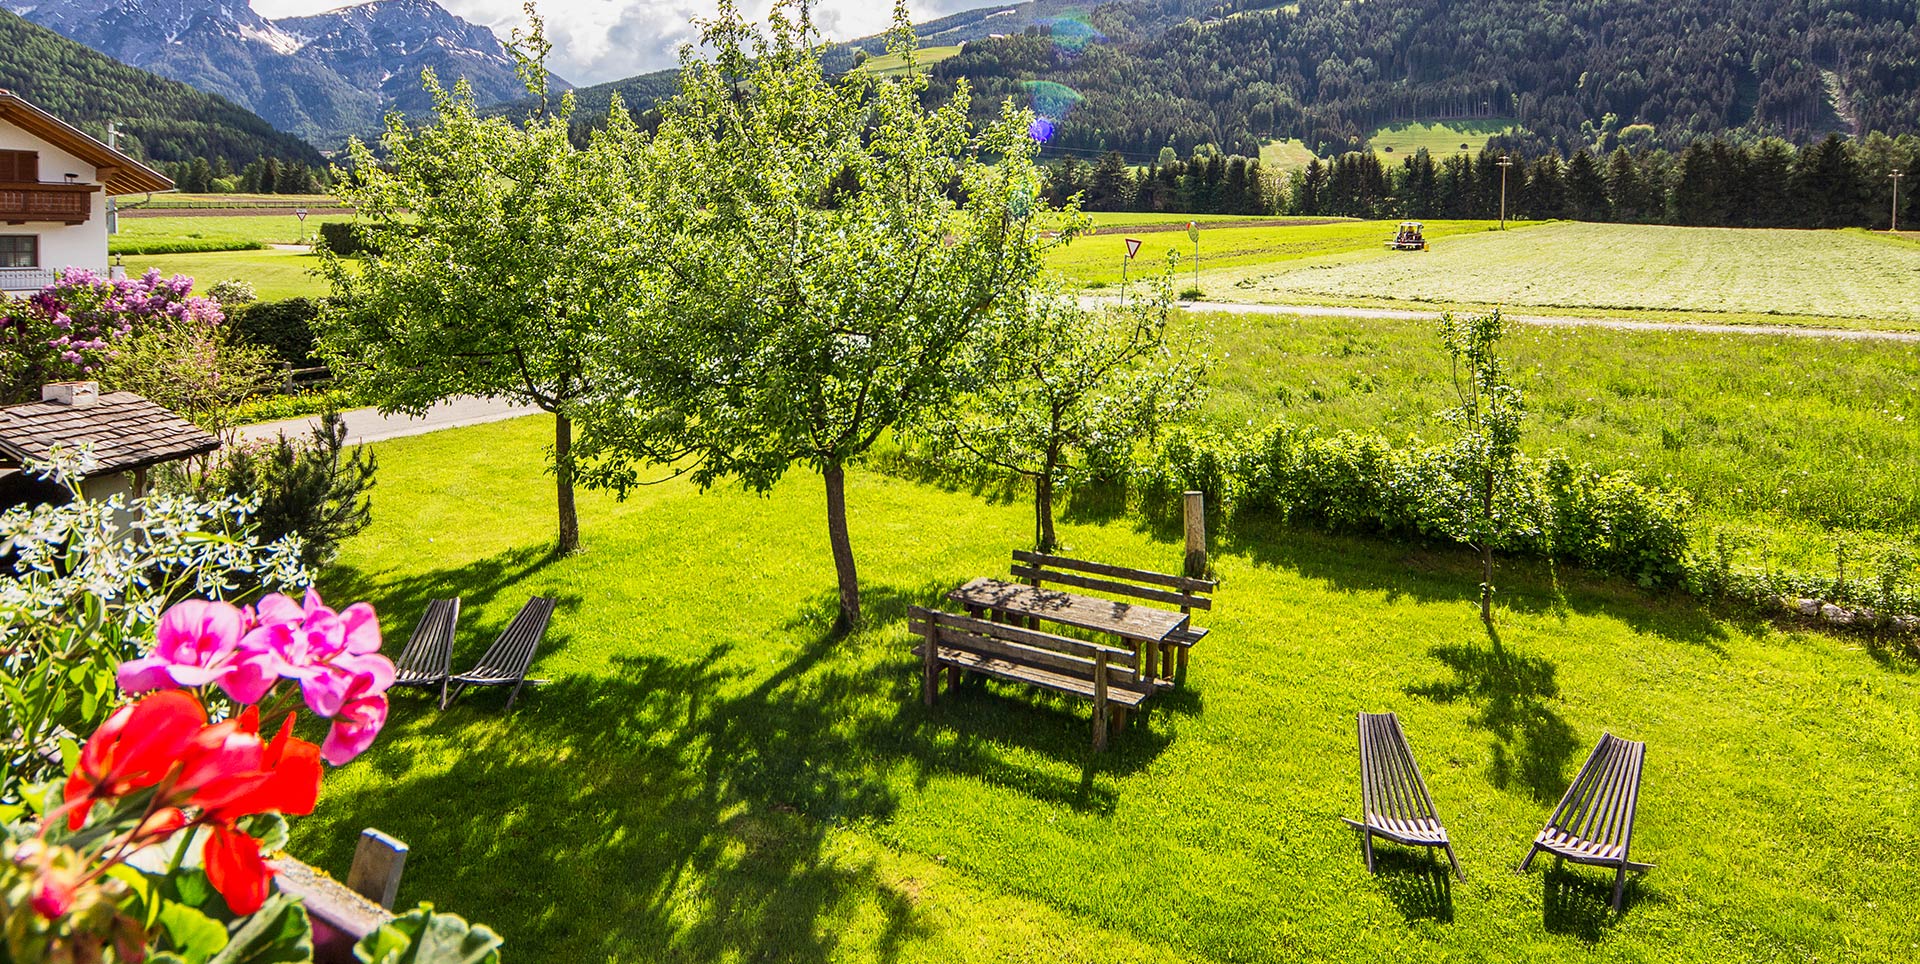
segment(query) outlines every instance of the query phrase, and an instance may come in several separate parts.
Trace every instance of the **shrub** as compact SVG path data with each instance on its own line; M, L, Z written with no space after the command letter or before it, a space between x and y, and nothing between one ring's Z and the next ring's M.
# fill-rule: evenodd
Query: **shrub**
M298 297L279 301L255 302L239 308L233 312L229 322L238 337L247 343L271 350L280 361L291 366L301 368L319 365L320 361L315 353L315 338L311 326L320 309L320 302L315 298Z
M208 296L218 303L229 312L257 300L257 292L252 284L240 279L226 279L216 283L209 289Z
M262 538L271 539L297 533L301 544L301 562L315 569L330 561L342 542L366 528L372 517L366 493L374 485L376 464L372 453L357 445L350 454L345 452L346 425L337 413L327 412L308 438L295 440L283 435L262 445L234 447L207 482L226 496L259 502L254 520Z
M320 244L333 253L341 256L352 256L371 250L353 222L324 222L319 225L319 236Z

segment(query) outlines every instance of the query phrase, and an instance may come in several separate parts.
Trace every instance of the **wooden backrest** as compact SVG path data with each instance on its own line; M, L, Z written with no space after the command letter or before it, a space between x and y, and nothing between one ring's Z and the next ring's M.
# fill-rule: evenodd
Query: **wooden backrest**
M403 650L395 662L396 668L401 675L437 676L446 674L449 670L461 599L457 598L431 600Z
M1214 581L1130 568L1023 550L1014 550L1011 572L1014 577L1036 585L1051 583L1174 606L1186 612L1196 609L1211 610L1211 601L1205 594L1213 591L1217 585Z
M1598 743L1547 823L1548 827L1589 842L1626 848L1629 844L1636 808L1645 744L1621 739L1604 732Z
M1362 712L1357 715L1364 812L1397 819L1438 819L1420 771L1395 714Z
M552 598L535 596L528 601L482 657L476 669L476 674L511 678L524 675L543 636L555 607L555 602Z
M1032 629L916 606L909 609L909 629L924 639L932 633L941 645L1006 659L1012 662L1085 675L1103 661L1109 667L1137 674L1138 656L1132 650L1070 638Z

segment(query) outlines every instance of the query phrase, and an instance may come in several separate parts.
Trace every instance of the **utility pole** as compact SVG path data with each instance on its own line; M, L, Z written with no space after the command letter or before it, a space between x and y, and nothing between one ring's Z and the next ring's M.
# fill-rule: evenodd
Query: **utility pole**
M1507 171L1512 162L1508 155L1501 155L1497 163L1501 171L1500 220L1500 227L1502 231L1506 230L1506 189Z
M1897 233L1897 220L1899 201L1899 189L1900 179L1905 175L1900 169L1894 169L1889 176L1893 185L1892 205L1890 215L1890 233Z

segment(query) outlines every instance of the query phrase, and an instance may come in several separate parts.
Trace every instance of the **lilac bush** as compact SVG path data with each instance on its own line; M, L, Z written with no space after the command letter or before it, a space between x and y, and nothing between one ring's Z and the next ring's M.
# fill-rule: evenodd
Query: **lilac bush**
M118 348L145 330L178 327L205 330L215 329L226 320L218 302L191 294L193 279L183 274L164 279L156 268L138 278L113 280L86 269L68 268L59 273L56 281L37 292L17 299L0 299L0 402L32 400L43 383L95 376L117 357Z

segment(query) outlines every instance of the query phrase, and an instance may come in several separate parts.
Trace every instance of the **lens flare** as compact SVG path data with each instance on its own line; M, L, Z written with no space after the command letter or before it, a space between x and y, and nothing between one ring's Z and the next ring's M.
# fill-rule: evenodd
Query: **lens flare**
M1055 130L1055 122L1044 117L1036 117L1029 127L1030 138L1039 143L1044 144L1051 140Z

